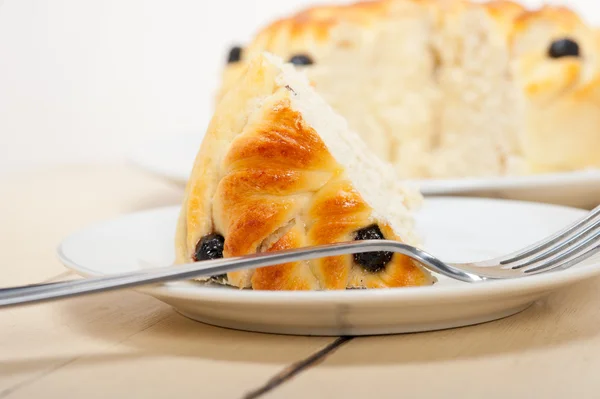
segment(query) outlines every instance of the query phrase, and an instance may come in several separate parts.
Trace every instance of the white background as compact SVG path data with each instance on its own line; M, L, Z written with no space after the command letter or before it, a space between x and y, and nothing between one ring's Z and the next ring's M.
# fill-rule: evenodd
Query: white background
M11 171L28 165L121 160L132 146L144 141L179 133L202 130L205 126L218 73L230 44L245 40L270 20L311 4L320 3L346 3L342 0L86 0L0 0L0 172ZM593 23L600 22L597 0L563 0L550 3L567 4L585 12L585 17ZM524 3L536 7L544 2L532 0Z

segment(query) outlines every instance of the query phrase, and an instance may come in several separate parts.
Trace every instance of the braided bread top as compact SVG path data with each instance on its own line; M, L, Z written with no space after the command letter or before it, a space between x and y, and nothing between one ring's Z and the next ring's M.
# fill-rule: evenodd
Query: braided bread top
M294 98L301 88L277 83L280 69L262 55L251 62L239 81L218 106L199 153L187 188L177 235L178 262L186 262L199 257L204 237L217 234L223 237L222 256L228 257L358 239L362 237L409 241L411 237L400 237L385 216L377 213L365 200L348 174L345 166L335 158L319 134L294 105ZM377 253L366 256L337 256L311 261L297 262L249 271L228 273L227 283L238 287L273 290L290 290L398 287L431 284L433 280L429 274L407 257L398 254ZM399 200L398 196L390 193L390 201Z

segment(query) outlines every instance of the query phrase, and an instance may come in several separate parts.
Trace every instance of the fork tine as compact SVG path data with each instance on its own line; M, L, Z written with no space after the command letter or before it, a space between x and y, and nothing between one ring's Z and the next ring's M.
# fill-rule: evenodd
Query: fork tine
M505 265L523 260L544 250L565 239L578 231L583 227L587 225L591 222L595 223L600 216L600 205L584 217L564 229L559 231L553 235L526 248L520 250L503 258L500 262L501 265Z
M569 248L567 251L554 256L549 260L543 260L531 265L532 266L523 271L526 274L530 274L558 268L564 266L564 264L582 256L590 253L597 249L600 245L593 245L595 244L599 244L600 238L600 232L598 232L590 237ZM594 246L591 250L587 250L590 246Z
M525 272L528 276L562 270L564 270L581 263L590 258L600 253L600 245L596 245L596 246L580 255L565 261L553 267L547 267L537 271Z
M574 235L568 237L559 242L556 246L551 247L546 251L540 250L541 254L532 257L526 258L524 262L510 268L515 270L525 268L558 254L572 247L586 237L600 229L600 220L598 220L588 226L584 226L580 231L573 231ZM509 263L504 263L504 265L509 265Z

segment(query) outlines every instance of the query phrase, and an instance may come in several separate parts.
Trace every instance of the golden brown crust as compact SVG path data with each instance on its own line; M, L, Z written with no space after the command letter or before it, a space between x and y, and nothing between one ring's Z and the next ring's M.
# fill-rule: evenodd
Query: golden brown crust
M353 23L366 26L384 16L389 8L391 1L387 0L361 1L351 4L320 6L314 6L289 17L280 19L265 27L257 36L257 42L261 42L260 47L267 51L273 51L278 36L285 35L290 42L310 36L317 41L323 41L328 40L331 28L341 23Z
M344 169L333 157L319 135L293 107L290 98L292 91L285 87L269 86L271 92L257 101L249 101L255 108L239 127L238 133L227 139L227 131L214 130L206 137L196 162L196 166L190 180L182 213L177 239L188 244L179 262L191 260L191 251L202 236L211 233L220 233L225 239L223 255L229 257L352 240L355 231L375 223L384 231L387 239L400 240L385 220L378 219L345 174ZM416 266L411 268L406 265L413 262L402 256L395 256L384 270L376 273L366 272L354 262L352 254L311 261L297 262L228 274L229 283L242 288L251 287L258 290L284 290L345 289L349 287L398 287L430 284L432 280L428 273ZM224 105L233 105L233 97L242 96L247 82L256 82L254 75L264 76L266 65L262 56L252 62L239 86L230 92L219 106L214 121L233 115ZM208 183L199 179L210 178ZM178 242L177 247L186 247Z
M360 196L353 188L350 182L343 179L335 179L316 193L311 203L307 214L312 223L308 229L309 241L316 245L326 244L331 242L352 241L353 232L372 223L370 219L372 211L364 202ZM330 289L343 289L347 287L352 269L351 265L352 261L350 256L338 256L320 259L313 261L313 271L322 284Z
M275 266L260 268L254 272L251 281L253 290L315 290L320 288L319 284L308 266L308 262L294 262ZM269 248L266 252L270 252L296 248L307 246L304 230L302 226L298 224Z
M313 6L296 14L273 22L260 30L254 39L249 45L245 54L246 59L253 58L259 51L267 51L276 54L281 54L284 49L291 51L308 47L311 41L325 46L331 38L331 30L337 26L344 24L358 25L368 29L370 25L378 23L389 16L394 7L408 3L422 6L435 10L447 10L455 7L474 6L479 6L479 4L463 0L372 0L340 5L331 5ZM480 4L493 17L504 23L510 23L521 15L526 12L525 7L513 1L503 0L493 0Z
M483 5L488 13L498 24L503 30L507 41L510 40L510 32L512 32L514 26L514 22L528 11L521 5L512 1L498 0L496 1L492 1L483 4Z
M295 248L301 245L315 245L352 240L354 231L379 221L373 219L372 210L354 189L317 134L290 105L283 91L278 101L268 103L258 123L248 125L244 133L233 142L224 161L227 172L220 183L215 196L214 215L225 236L225 256L237 256L258 252L261 246L274 232L292 222L295 227L267 250ZM329 290L347 288L356 266L351 255L332 257L309 262L299 262L256 270L252 276L252 287L258 289L312 289L316 286ZM406 257L398 256L388 265L386 277L362 276L361 281L353 281L351 286L391 287L422 284L427 280L420 269L405 267ZM310 264L315 277L306 277ZM398 239L389 228L388 238ZM422 277L406 276L408 272Z
M530 24L539 21L546 21L561 26L567 30L572 30L577 26L583 23L579 16L575 12L568 8L560 6L545 6L537 10L529 11L523 13L515 20L514 27L515 31L518 32L529 28Z
M237 256L256 252L261 242L272 233L299 213L307 200L307 193L315 190L332 176L326 171L335 163L319 137L310 131L298 113L290 110L289 100L284 99L267 107L256 123L249 124L243 133L232 144L223 162L227 172L219 184L215 198L216 205L214 215L226 236L225 251L226 256ZM316 169L322 173L304 173Z
M304 121L298 113L290 109L289 100L285 99L278 103L272 105L272 112L262 114L260 120L246 129L253 130L252 134L240 136L234 141L224 161L230 168L239 167L241 163L255 163L259 159L270 165L283 165L286 170L322 170L331 169L335 162L321 139L315 134L311 134L312 129ZM273 177L273 181L279 180Z
M214 114L219 116L212 119L209 125L200 149L197 155L188 181L184 198L182 211L178 224L176 252L176 261L180 263L188 261L192 258L196 244L202 236L214 231L212 212L213 197L219 180L219 164L227 149L226 142L233 140L234 136L244 128L248 121L256 99L272 94L275 89L274 75L278 72L260 58L244 66L242 75L238 78L240 83L236 86L237 94L230 96L224 96L217 106Z
M526 8L520 4L516 2L507 0L493 0L483 4L489 11L493 15L502 18L510 17L514 18L526 11Z

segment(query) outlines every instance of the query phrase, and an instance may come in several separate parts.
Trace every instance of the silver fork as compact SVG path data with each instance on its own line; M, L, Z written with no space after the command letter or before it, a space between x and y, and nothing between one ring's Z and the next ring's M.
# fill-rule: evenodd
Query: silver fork
M115 275L78 280L0 289L0 308L41 302L107 291L181 280L219 275L229 272L330 256L379 251L386 251L404 254L419 262L430 271L458 280L469 283L479 283L490 280L522 278L548 272L567 269L589 258L600 251L600 206L581 219L553 235L530 246L507 255L481 262L465 263L446 263L422 250L399 242L387 240L369 240L340 243L267 253L254 254L240 257L212 260L143 270Z

